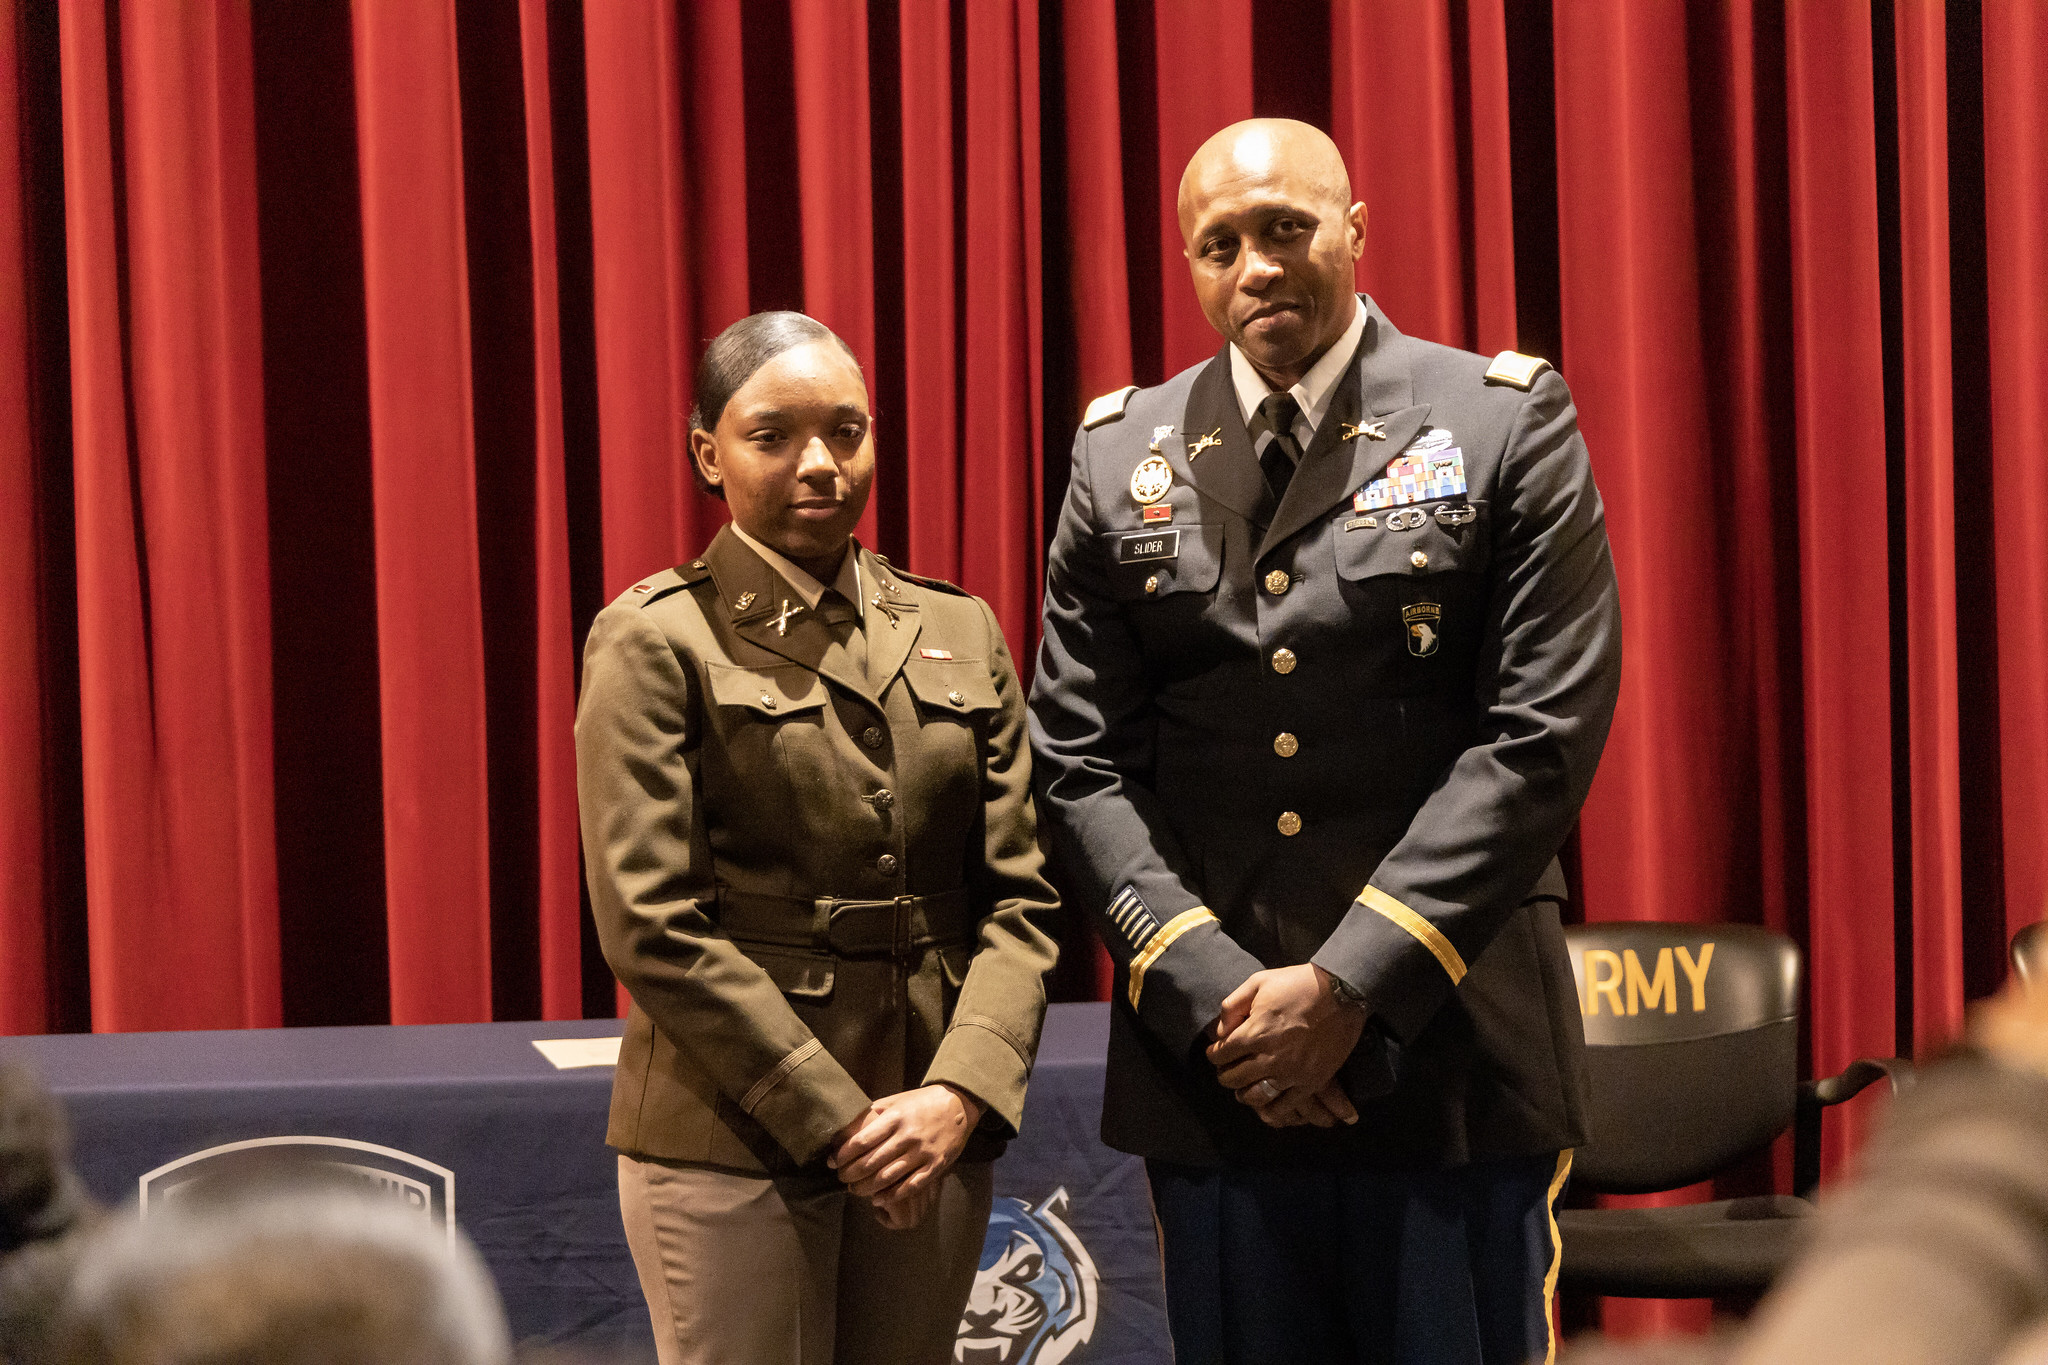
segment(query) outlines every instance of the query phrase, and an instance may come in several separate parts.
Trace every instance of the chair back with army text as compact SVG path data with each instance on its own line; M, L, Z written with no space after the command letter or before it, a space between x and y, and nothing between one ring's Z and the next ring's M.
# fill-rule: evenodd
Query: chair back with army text
M1724 1170L1795 1125L1795 1195L1769 1195L1659 1208L1563 1210L1558 1217L1564 1246L1560 1282L1567 1289L1635 1297L1695 1297L1762 1290L1790 1259L1818 1172L1820 1110L1855 1093L1880 1076L1904 1074L1901 1062L1858 1062L1840 1077L1802 1085L1799 1079L1799 1004L1803 962L1798 947L1783 935L1750 925L1618 922L1569 927L1566 936L1579 991L1591 1089L1590 1140L1573 1156L1573 1185L1603 1193L1647 1193L1689 1186Z

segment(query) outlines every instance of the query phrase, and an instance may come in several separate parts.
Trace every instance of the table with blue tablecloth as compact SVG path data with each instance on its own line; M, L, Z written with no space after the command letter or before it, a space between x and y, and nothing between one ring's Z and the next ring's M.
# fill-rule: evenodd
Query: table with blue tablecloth
M579 1055L620 1032L618 1020L0 1038L0 1059L28 1062L66 1104L75 1134L75 1165L99 1199L151 1208L185 1185L249 1170L253 1162L308 1161L468 1233L496 1277L517 1337L653 1358L648 1321L618 1217L615 1156L603 1143L611 1070ZM1052 1006L1027 1102L1022 1134L996 1166L997 1204L958 1360L1001 1359L1005 1365L1169 1361L1155 1233L1141 1164L1098 1140L1107 1005Z

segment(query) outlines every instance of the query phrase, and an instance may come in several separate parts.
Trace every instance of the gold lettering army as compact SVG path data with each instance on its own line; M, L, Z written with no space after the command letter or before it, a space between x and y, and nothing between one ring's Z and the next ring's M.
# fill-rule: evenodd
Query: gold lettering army
M1583 954L1585 981L1583 1013L1586 1017L1598 1016L1603 996L1613 1016L1635 1015L1642 1009L1656 1010L1660 1004L1667 1015L1678 1012L1678 991L1673 969L1673 948L1660 948L1653 972L1646 973L1635 950L1591 949ZM1710 942L1701 945L1696 961L1688 947L1678 946L1675 957L1690 986L1692 1012L1704 1012L1706 1005L1706 981L1715 945Z

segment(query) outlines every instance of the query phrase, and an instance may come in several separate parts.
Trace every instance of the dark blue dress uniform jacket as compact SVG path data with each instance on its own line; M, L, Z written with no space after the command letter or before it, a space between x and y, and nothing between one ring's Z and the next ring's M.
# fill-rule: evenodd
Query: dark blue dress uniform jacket
M1525 384L1490 375L1486 358L1401 335L1369 300L1364 337L1282 502L1273 505L1233 392L1228 350L1083 427L1048 568L1043 641L1031 706L1041 812L1068 887L1093 912L1118 969L1102 1135L1121 1150L1177 1163L1427 1168L1572 1146L1584 1140L1585 1086L1577 999L1558 919L1565 886L1554 859L1582 804L1607 734L1620 676L1618 593L1599 498L1566 383L1549 369ZM1366 996L1376 1021L1340 1076L1362 1112L1353 1128L1269 1130L1223 1088L1199 1051L1226 995L1255 970L1313 960ZM1421 526L1354 506L1354 496L1414 444L1461 451L1467 493L1419 501ZM1171 470L1170 521L1144 522L1132 477L1155 452Z

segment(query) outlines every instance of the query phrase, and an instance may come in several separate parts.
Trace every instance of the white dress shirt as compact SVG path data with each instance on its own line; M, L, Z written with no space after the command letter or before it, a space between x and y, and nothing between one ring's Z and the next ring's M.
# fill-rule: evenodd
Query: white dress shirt
M1363 305L1353 296L1354 313L1346 329L1290 391L1300 408L1293 431L1299 450L1306 453L1331 404L1339 378L1346 372L1362 336L1367 314ZM1261 403L1273 390L1234 343L1230 347L1232 376L1242 415L1249 426Z

